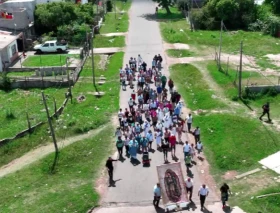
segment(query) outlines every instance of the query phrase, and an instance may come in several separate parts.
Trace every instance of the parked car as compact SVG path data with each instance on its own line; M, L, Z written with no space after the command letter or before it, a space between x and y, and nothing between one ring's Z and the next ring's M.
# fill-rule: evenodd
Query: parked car
M39 44L34 46L34 50L38 53L51 52L56 52L61 53L67 50L68 48L68 46L66 42L59 42L55 40L51 41L47 41L43 44Z

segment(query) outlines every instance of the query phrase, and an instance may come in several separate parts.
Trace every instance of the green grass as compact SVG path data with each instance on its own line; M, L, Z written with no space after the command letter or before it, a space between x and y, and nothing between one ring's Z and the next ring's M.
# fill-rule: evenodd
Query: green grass
M268 68L270 69L277 70L280 68L274 64L273 63L268 57L262 56L264 57L258 57L256 60L256 64L262 68L262 70L264 70Z
M126 11L126 12L130 9L131 5L131 2L133 1L129 0L117 0L112 2L114 3L112 4L116 3L116 7L117 11Z
M98 205L99 196L94 187L94 180L100 176L100 168L104 167L106 158L109 154L110 150L113 132L113 128L108 126L96 136L73 144L61 150L56 174L49 175L49 169L55 156L52 154L35 163L31 164L29 167L7 176L1 179L0 188L1 186L0 199L1 199L0 208L2 213L22 212L35 213L42 212L46 213L61 212L85 212L91 208Z
M29 56L23 61L22 65L26 67L32 67L51 66L62 66L66 64L66 58L68 57L72 58L75 57L79 57L76 55L71 55L65 54L61 55L57 54L52 55L51 54L47 55Z
M236 97L238 94L238 87L237 89L238 81L238 75L236 70L232 69L230 66L227 75L226 74L226 65L222 64L224 71L219 71L217 67L216 62L209 62L207 66L207 68L211 76L219 86L223 89L226 96L227 97L231 99ZM262 78L260 74L256 72L251 72L247 71L242 73L242 82L243 88L246 84L247 86L248 79L253 82ZM236 84L233 83L236 82Z
M211 97L214 93L208 89L210 89L199 70L192 65L188 64L177 64L171 67L171 77L182 96L184 96L189 108L193 110L204 109L204 110L211 109L224 108L226 105L220 101Z
M176 58L187 57L191 57L196 55L195 53L189 50L181 49L168 49L167 52L168 56Z
M271 186L258 192L251 196L242 199L238 199L238 206L239 206L247 212L254 212L273 213L279 213L280 211L280 195L278 195L270 196L258 199L256 196L268 194L273 193L279 193L279 190L280 184L275 185L277 186ZM250 199L250 198L254 196L254 199Z
M161 8L158 10L157 19L169 19L167 20L174 19L180 19L184 18L184 16L182 12L178 10L178 7L170 7L171 14L167 14L165 9Z
M75 85L72 91L73 97L73 104L68 103L63 113L60 117L58 121L53 121L56 135L58 140L75 135L83 133L107 123L112 115L117 112L119 104L119 89L118 72L116 72L122 64L124 54L122 52L114 54L110 57L106 70L96 70L96 78L103 74L107 79L107 83L101 86L97 89L106 93L102 98L98 98L91 94L95 89L93 86L91 78L80 79ZM17 89L6 93L0 90L0 103L5 103L1 105L0 118L3 121L1 126L0 139L13 136L18 132L27 128L26 113L24 112L29 111L29 117L32 118L31 123L34 124L40 121L46 121L46 114L42 111L44 107L41 102L41 95L40 90L34 90L26 91ZM16 140L0 147L0 166L7 164L12 160L21 156L35 147L41 144L51 142L50 135L47 133L48 125L46 124L30 135ZM61 106L66 88L58 89L58 90L51 88L44 90L45 94L49 96L48 105L50 112L54 112L53 101L54 96L57 101L57 106ZM81 75L84 73L91 73L91 59L89 58L85 65ZM16 119L6 120L6 114L7 109L14 113ZM80 103L76 99L80 94L85 95L86 100Z
M101 48L118 47L124 47L125 45L125 37L123 36L117 36L107 37L99 35L97 35L94 39L94 47L97 48Z
M211 62L207 64L207 68L211 76L214 80L223 90L227 98L232 99L236 99L238 92L237 87L233 83L236 78L236 71L230 68L227 75L223 72L218 71L217 67L215 62ZM249 106L258 112L259 116L262 111L262 105L267 102L270 102L271 112L271 117L274 119L280 119L280 95L273 97L267 95L263 95L259 94L260 95L256 95L256 100L249 100ZM242 73L242 87L244 88L247 84L248 80L253 83L257 83L259 85L267 85L265 84L272 85L269 81L257 72L249 72L247 71ZM271 81L275 81L275 77L268 77ZM238 83L238 80L235 82Z
M195 119L195 125L200 127L202 130L202 140L205 146L205 151L207 155L207 158L211 165L215 170L214 175L219 176L220 172L224 173L225 171L232 170L248 170L250 167L258 165L258 161L265 157L278 151L280 147L278 139L279 138L279 134L267 129L256 119L253 120L242 116L227 114L210 114L212 115L197 116Z
M129 21L128 11L131 5L131 0L129 0L125 3L122 2L124 1L115 1L116 3L117 10L122 11L126 11L126 12L122 14L119 12L116 13L116 16L114 12L108 13L107 13L105 17L105 21L100 30L101 35L102 34L118 32L126 32L128 31Z
M240 43L243 39L243 48L244 54L260 57L267 54L278 54L280 50L280 45L275 45L280 41L276 38L272 37L268 35L264 35L259 32L244 32L246 31L241 31L229 32L231 33L224 32L223 34L222 51L224 52L238 54L240 47ZM173 21L161 22L160 26L163 37L166 42L173 43L184 43L192 45L197 47L204 46L208 46L214 48L219 46L220 31L199 31L191 32L189 25L184 19L179 21ZM183 29L183 32L179 31Z
M22 72L8 72L7 75L9 77L30 77L34 75L35 75L35 71L26 71Z

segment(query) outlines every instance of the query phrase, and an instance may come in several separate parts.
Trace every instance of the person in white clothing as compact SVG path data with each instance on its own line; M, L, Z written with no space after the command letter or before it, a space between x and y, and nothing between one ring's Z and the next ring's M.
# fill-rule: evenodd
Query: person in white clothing
M160 147L162 138L162 134L160 130L158 129L155 133L155 135L157 147L158 149Z
M201 151L202 153L203 146L201 141L198 141L196 147L198 151L198 155Z
M160 185L158 182L154 187L153 194L154 192L154 196L153 205L156 207L160 206L159 205L159 203L161 195L161 190Z
M189 156L190 148L190 144L189 146L188 141L186 141L183 147L184 156L184 160L188 154Z
M137 63L138 61L138 66L140 66L143 62L143 60L140 54L138 54Z
M143 127L142 127L144 131L144 132L145 137L150 129L150 125L148 121L146 120L143 125Z
M189 113L189 114L186 118L187 127L189 134L191 132L191 128L193 120L191 113Z
M185 182L187 195L189 192L189 200L192 201L193 187L193 180L191 178L187 178Z
M124 115L124 112L123 114L122 109L120 109L118 113L119 124L121 128L122 125L123 127L122 123L122 119Z
M208 196L209 192L208 188L204 183L200 188L198 192L198 196L200 197L201 211L203 210L205 201L207 196Z

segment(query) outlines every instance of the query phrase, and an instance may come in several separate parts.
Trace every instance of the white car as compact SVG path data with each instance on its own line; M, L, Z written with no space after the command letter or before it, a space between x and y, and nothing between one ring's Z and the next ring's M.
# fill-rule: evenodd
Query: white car
M38 53L51 52L57 52L61 53L67 50L68 48L68 47L67 43L60 43L55 40L51 41L47 41L43 44L39 44L34 46L34 50Z

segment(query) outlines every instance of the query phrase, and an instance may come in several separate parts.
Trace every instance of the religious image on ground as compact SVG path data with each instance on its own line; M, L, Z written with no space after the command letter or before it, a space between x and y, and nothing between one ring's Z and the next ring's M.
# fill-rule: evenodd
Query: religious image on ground
M181 207L185 207L188 203L186 190L184 184L184 179L180 162L176 163L166 164L165 165L157 166L157 170L159 182L161 187L162 201L165 206L166 209L170 210L177 209Z

